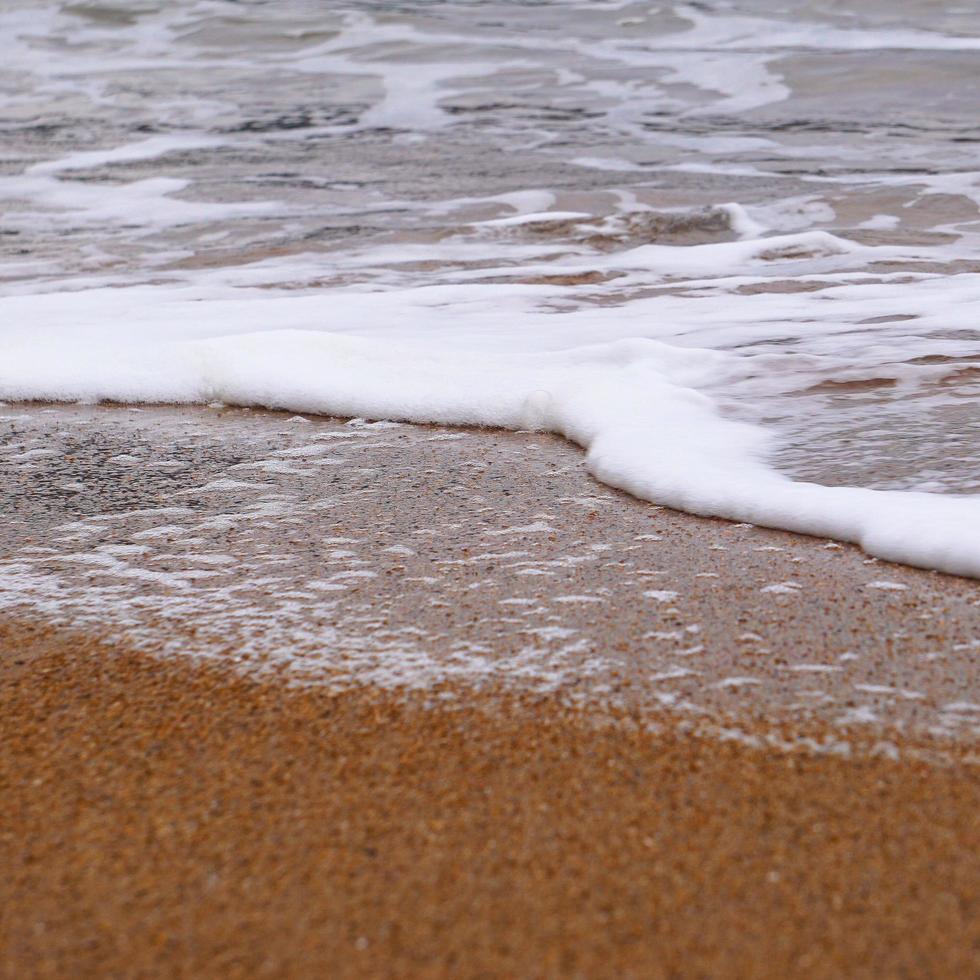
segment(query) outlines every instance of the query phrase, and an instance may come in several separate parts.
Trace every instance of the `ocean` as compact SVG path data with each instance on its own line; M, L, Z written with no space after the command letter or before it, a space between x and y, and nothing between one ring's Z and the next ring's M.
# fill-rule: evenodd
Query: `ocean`
M35 3L7 0L0 9L0 399L18 401L230 404L345 417L552 431L582 446L597 479L651 501L688 511L860 543L869 555L980 577L980 414L980 6L870 0L789 5L759 0L720 2L220 2Z

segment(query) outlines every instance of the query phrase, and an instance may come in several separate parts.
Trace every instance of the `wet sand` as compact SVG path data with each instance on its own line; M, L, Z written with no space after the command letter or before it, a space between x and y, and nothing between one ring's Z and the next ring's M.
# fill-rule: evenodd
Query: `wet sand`
M6 625L0 636L5 663L0 762L0 909L0 969L6 977L44 976L763 977L966 977L979 969L980 787L974 766L763 751L664 729L651 734L625 715L597 725L595 715L546 699L471 698L450 708L374 690L340 692L250 680L221 668L106 649L42 629L26 632Z
M83 631L157 654L208 657L231 667L345 688L371 683L393 690L451 683L458 689L503 685L594 706L669 708L691 725L822 724L840 744L870 733L892 754L901 740L949 739L975 743L980 732L980 584L872 560L856 548L770 530L680 514L639 501L591 479L579 449L551 435L367 424L236 409L9 406L0 423L0 614Z

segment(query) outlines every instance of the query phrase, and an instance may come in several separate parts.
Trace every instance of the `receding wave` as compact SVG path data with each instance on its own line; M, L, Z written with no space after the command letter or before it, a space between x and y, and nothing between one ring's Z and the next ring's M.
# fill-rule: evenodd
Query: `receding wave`
M969 91L980 41L971 18L912 3L899 24L886 4L866 4L847 17L825 12L783 14L752 0L725 6L563 3L559 33L552 4L348 4L329 9L289 0L272 8L185 2L139 6L8 3L0 17L9 90L0 233L0 398L94 401L222 402L362 417L552 430L582 445L597 478L653 501L692 511L859 542L872 555L980 577L980 472L973 453L980 358L980 183Z

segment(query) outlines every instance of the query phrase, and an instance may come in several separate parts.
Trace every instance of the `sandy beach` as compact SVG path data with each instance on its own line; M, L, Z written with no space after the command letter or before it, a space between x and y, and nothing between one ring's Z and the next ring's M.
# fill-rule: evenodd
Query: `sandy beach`
M979 785L975 765L766 751L680 733L668 723L653 735L628 716L602 717L546 699L472 698L450 707L370 689L340 693L244 679L218 667L157 660L44 630L3 628L2 788L0 967L4 976L711 977L966 977L978 970Z
M968 976L979 967L980 824L975 721L975 583L872 561L851 547L656 509L593 482L576 450L552 436L385 426L222 409L121 409L37 406L8 410L3 553L0 774L0 946L4 976L869 976ZM325 623L320 637L288 630L294 619ZM327 444L335 463L325 467L310 448ZM203 566L221 575L178 577Z
M840 0L833 3L449 0L218 2L210 0L2 0L0 21L0 978L365 978L691 980L980 978L980 163L980 35L975 4Z

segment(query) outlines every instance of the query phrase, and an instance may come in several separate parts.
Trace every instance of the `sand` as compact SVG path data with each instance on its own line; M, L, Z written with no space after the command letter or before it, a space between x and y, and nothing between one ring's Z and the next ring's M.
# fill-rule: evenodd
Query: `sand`
M978 774L978 584L872 561L852 547L659 510L594 483L575 449L550 436L356 424L236 410L11 406L0 422L0 844L0 976L229 977L966 977L980 972L980 778Z
M980 784L974 767L764 751L673 732L646 733L626 716L598 726L593 715L547 700L472 699L448 709L374 690L338 693L237 677L223 669L105 649L54 632L5 627L3 655L23 661L3 676L4 710L0 716L0 968L4 976L745 977L967 977L979 970Z

